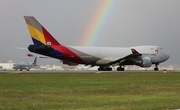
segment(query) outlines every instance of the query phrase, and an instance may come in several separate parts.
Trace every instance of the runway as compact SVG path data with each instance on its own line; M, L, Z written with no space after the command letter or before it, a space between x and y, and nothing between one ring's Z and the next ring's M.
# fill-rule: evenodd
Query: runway
M74 73L74 74L78 73L93 74L108 73L134 73L132 72L137 73L141 72L152 73L152 72L155 73L155 72L160 73L175 72L180 72L180 71L170 70L172 71L161 71L163 70L157 71L150 71L134 70L118 71L105 71L89 70L67 70L69 71L65 70L67 71L63 70L58 70L54 71L48 70L36 70L24 71L26 70L22 71L7 70L5 71L1 70L0 73L1 74L15 74L22 73L20 74L25 73L39 74L37 73L41 74L56 73L56 74L69 73Z

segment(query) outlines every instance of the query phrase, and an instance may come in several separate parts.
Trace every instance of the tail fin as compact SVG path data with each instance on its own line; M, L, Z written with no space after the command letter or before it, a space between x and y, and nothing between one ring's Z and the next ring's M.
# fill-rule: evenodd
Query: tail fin
M24 16L24 18L26 22L29 32L32 38L34 44L37 45L60 45L46 29L32 16Z
M35 57L34 62L31 64L34 66L38 65L37 64L37 57Z

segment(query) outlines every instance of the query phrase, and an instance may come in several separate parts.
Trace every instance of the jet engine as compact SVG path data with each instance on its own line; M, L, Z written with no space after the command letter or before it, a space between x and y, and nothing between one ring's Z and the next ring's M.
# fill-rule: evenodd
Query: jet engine
M143 67L150 67L152 64L151 59L148 57L141 57L143 58L134 59L135 66L136 65Z

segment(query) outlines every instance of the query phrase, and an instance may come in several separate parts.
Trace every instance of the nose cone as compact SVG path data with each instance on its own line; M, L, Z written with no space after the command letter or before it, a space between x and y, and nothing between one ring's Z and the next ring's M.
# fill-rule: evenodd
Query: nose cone
M167 61L170 57L170 54L169 56L166 52L165 55L165 57Z

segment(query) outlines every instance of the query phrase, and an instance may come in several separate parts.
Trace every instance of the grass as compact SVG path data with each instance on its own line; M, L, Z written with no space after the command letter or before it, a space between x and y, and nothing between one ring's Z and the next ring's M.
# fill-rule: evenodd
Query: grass
M165 109L163 110L171 109L180 108L180 73L157 73L159 72L152 73L112 73L90 74L77 73L71 74L67 73L61 74L32 74L28 73L22 74L0 74L0 109L13 110L27 109L32 110L32 109L37 110L51 109L70 110L70 109L77 110L132 110L150 110Z

